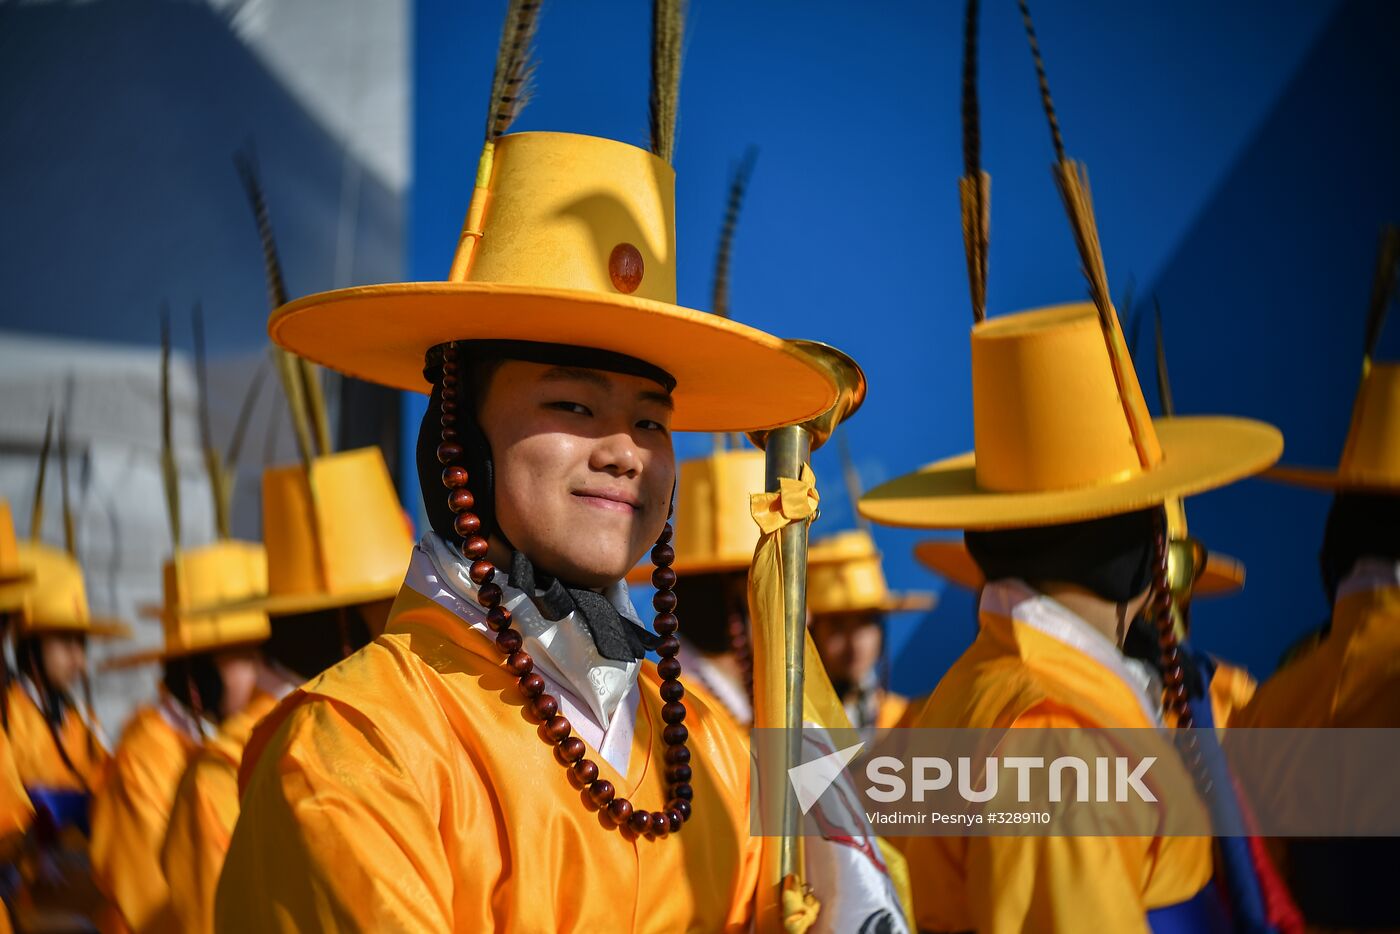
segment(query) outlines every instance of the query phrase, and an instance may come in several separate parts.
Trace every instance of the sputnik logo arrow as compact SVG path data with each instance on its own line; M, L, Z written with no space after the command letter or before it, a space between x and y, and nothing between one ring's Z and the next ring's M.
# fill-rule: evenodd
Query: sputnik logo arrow
M806 815L830 786L840 777L845 767L863 748L864 741L789 769L789 778L797 797L802 814Z

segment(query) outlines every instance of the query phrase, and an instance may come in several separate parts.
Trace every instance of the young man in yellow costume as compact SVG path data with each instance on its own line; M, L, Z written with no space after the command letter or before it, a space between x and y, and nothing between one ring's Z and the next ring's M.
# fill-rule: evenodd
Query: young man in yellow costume
M74 518L69 512L65 441L60 430L59 449L67 549L52 548L37 541L52 425L43 445L30 540L19 544L19 560L34 576L24 587L13 632L17 676L6 695L7 730L16 767L33 803L61 826L70 821L87 833L89 796L101 786L107 754L94 723L90 702L76 698L79 689L88 694L87 639L128 636L130 629L125 623L94 617L89 610L83 572L73 553Z
M450 281L374 286L313 296L277 310L269 327L275 341L330 366L397 387L432 392L419 444L420 479L432 529L419 543L384 636L291 696L257 731L245 754L243 810L219 887L217 925L222 930L746 930L752 913L759 842L748 835L748 746L729 718L686 693L680 678L669 506L676 476L670 432L750 429L814 417L837 398L832 380L768 334L676 305L671 151L681 42L679 9L657 4L652 153L610 140L556 133L503 134L520 96L535 5L517 2L508 15L483 162ZM650 547L655 565L656 635L642 628L622 579Z
M278 350L280 374L303 456L301 463L265 469L262 480L262 525L265 545L259 547L258 597L242 602L223 602L215 623L203 622L207 630L241 632L229 618L257 623L264 636L243 657L238 689L221 670L223 688L239 697L222 712L218 727L194 753L180 779L158 858L169 885L172 911L182 931L213 931L216 887L239 813L238 769L253 729L292 689L350 655L381 631L412 545L407 523L379 448L334 452L315 368L290 354ZM285 300L281 269L261 188L249 162L239 163L261 237L270 294Z
M1193 599L1233 594L1244 588L1245 566L1236 559L1208 549L1188 532L1183 500L1174 498L1165 502L1170 549L1168 578L1177 598L1173 605L1176 638L1184 643L1189 634L1189 604ZM952 584L979 593L986 579L963 541L942 539L922 542L915 546L915 556L920 562ZM1236 713L1250 701L1258 684L1245 669L1208 656L1210 675L1208 688L1215 727L1228 728ZM1157 634L1155 626L1141 613L1130 625L1124 648L1129 657L1154 669L1158 668ZM1164 417L1172 418L1175 414L1167 371L1159 315L1156 326L1158 385ZM1160 670L1152 673L1160 679Z
M1287 728L1400 728L1400 364L1372 359L1393 294L1400 254L1400 231L1388 226L1382 236L1366 329L1362 375L1343 452L1336 469L1280 467L1268 472L1269 479L1333 493L1319 558L1324 587L1333 607L1325 634L1264 682L1232 726ZM1393 872L1400 850L1392 838L1289 842L1287 849L1288 878L1308 923L1320 929L1400 930L1400 904L1394 896Z
M881 564L881 556L868 530L862 528L839 533L812 541L808 556L807 599L813 640L853 727L859 730L886 729L897 725L909 707L909 699L888 689L881 676L880 664L886 656L885 621L890 613L929 610L935 605L932 593L890 593Z
M968 548L983 574L979 634L908 725L925 728L1156 728L1160 703L1120 650L1130 619L1166 584L1166 499L1225 484L1271 465L1282 450L1282 437L1270 426L1242 419L1203 417L1151 421L1111 303L1083 168L1065 158L1047 92L1044 96L1056 143L1056 174L1094 300L985 319L988 183L977 154L975 80L976 2L969 4L964 111L967 172L961 183L975 322L971 335L975 451L940 461L869 492L859 506L870 520L912 528L964 528ZM1226 911L1213 887L1210 837L1017 836L916 837L898 839L909 862L918 926L928 931L1149 931L1176 922L1184 930L1216 930ZM1199 780L1166 742L1156 768L1179 789ZM1177 714L1183 671L1174 657L1165 674ZM1162 801L1163 812L1204 808L1189 794ZM1163 647L1176 648L1169 624L1163 631Z
M223 481L232 477L232 467L204 438L218 541L185 549L180 527L178 481L170 436L169 361L168 329L163 328L162 382L164 479L174 553L163 569L163 604L148 610L162 621L163 647L110 659L108 669L160 662L162 675L157 700L138 709L128 722L110 760L103 785L94 798L90 852L94 879L109 904L100 926L104 931L171 932L187 929L172 907L170 887L161 864L161 853L181 778L197 749L231 719L249 710L256 717L271 707L270 696L256 691L259 675L268 680L256 648L270 636L267 614L255 608L218 613L222 606L265 596L267 588L266 554L260 544L233 540L229 534L231 496ZM200 394L201 424L208 428L201 364Z
M103 926L105 930L176 931L189 930L175 910L161 855L181 779L202 744L212 742L242 719L260 719L276 702L264 689L269 679L257 647L270 636L267 615L256 608L217 612L218 606L260 596L266 589L266 566L262 547L251 543L226 540L178 552L165 568L165 604L159 608L165 635L163 648L112 660L110 668L160 661L163 678L157 702L140 708L126 726L108 767L107 778L94 803L91 851L94 876L113 909Z

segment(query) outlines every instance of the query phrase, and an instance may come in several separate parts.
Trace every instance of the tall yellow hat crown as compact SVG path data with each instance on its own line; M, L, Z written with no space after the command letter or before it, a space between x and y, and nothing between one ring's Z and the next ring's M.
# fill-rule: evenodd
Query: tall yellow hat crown
M813 615L841 613L914 611L931 609L936 601L930 593L895 594L889 590L882 566L881 556L869 532L862 528L838 533L813 541L808 552L807 607Z
M751 515L750 495L765 488L765 454L752 448L715 451L707 456L684 461L679 465L674 544L676 556L674 568L681 577L712 573L746 572L752 561L760 532ZM652 569L649 563L629 573L629 582L638 583L649 581Z
M262 544L226 539L203 546L181 550L163 565L163 604L147 609L162 622L163 642L162 647L109 659L105 668L119 668L233 646L260 643L271 635L267 612L247 604L265 596L267 592L267 556Z
M301 613L393 598L401 584L413 546L409 523L401 508L380 448L370 447L314 458L308 468L298 465L267 469L263 477L263 522L268 571L268 596L263 607L272 615Z
M30 573L19 560L18 545L13 523L11 509L7 500L0 499L0 584L6 584L29 577Z
M104 637L123 637L129 635L130 627L113 619L93 616L90 610L82 570L76 559L63 550L31 542L19 543L20 561L33 572L32 583L23 586L23 594L19 609L18 634L70 633L80 635Z
M427 350L453 340L527 341L584 347L628 355L658 367L675 378L673 429L684 431L760 430L808 420L827 410L837 398L832 379L773 335L676 304L676 254L672 154L680 65L680 4L659 4L653 60L652 151L596 137L551 132L505 133L527 94L530 43L540 4L515 2L507 16L477 178L449 277L443 281L365 286L312 295L275 310L268 331L276 344L361 379L425 393L424 363Z

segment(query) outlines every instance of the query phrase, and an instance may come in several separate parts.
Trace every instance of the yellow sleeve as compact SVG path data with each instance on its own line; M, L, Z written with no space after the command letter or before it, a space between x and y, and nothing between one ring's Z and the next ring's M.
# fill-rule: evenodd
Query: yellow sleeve
M1012 934L1016 932L1055 932L1090 929L1126 934L1149 931L1143 895L1147 839L1099 836L976 836L967 839L967 893L969 913L979 934ZM1015 728L1069 728L1085 726L1081 720L1044 703L1016 719Z
M180 783L161 854L161 863L169 886L171 907L183 932L208 932L213 930L214 896L234 825L238 819L238 793L236 772L230 764L209 754L199 754L191 763Z
M108 776L93 801L90 858L95 881L104 894L115 906L128 929L144 931L173 929L173 918L169 916L169 893L160 864L160 853L167 826L170 803L158 794L161 783L151 772L151 764L136 756L118 755L111 760Z
M33 807L25 790L17 768L8 739L4 732L0 730L0 842L0 857L8 843L23 835L33 819Z
M403 765L382 733L360 713L324 698L307 698L285 715L248 775L240 817L217 895L216 930L232 932L257 931L441 931L485 928L490 916L490 905L453 905L453 882L436 815L440 807ZM480 846L495 845L490 838L477 840ZM470 912L478 914L480 923L473 925Z

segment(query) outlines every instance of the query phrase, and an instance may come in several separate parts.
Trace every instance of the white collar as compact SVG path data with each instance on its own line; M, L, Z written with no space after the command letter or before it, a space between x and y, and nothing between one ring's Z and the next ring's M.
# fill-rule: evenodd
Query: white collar
M601 657L587 628L572 613L557 622L544 619L526 593L498 580L503 593L501 605L510 610L514 624L523 637L524 646L544 676L566 688L585 704L605 731L615 712L637 683L640 661L624 662ZM494 643L494 635L484 622L484 611L476 598L478 587L470 580L468 564L437 534L429 531L417 546L406 584L442 605L444 591L455 599L449 609ZM619 581L603 591L603 595L626 620L641 626L624 581ZM420 567L419 554L427 558L437 581L426 580L427 568Z
M191 741L200 741L210 738L214 732L211 726L201 718L197 718L191 713L172 695L163 686L159 691L156 708L157 712L168 725Z
M1351 571L1338 587L1337 592L1338 599L1359 593L1375 591L1400 586L1400 562L1378 557L1362 557L1355 562Z
M1152 683L1141 669L1132 666L1116 645L1101 632L1056 600L1035 590L1023 581L1012 578L986 584L982 592L981 607L984 612L1013 619L1049 636L1091 658L1128 686L1148 721L1155 725L1161 725L1160 704L1154 704L1148 694Z
M753 721L752 705L746 686L733 679L728 673L715 664L684 637L680 637L681 647L678 657L684 670L694 676L721 704L741 726L750 726Z

